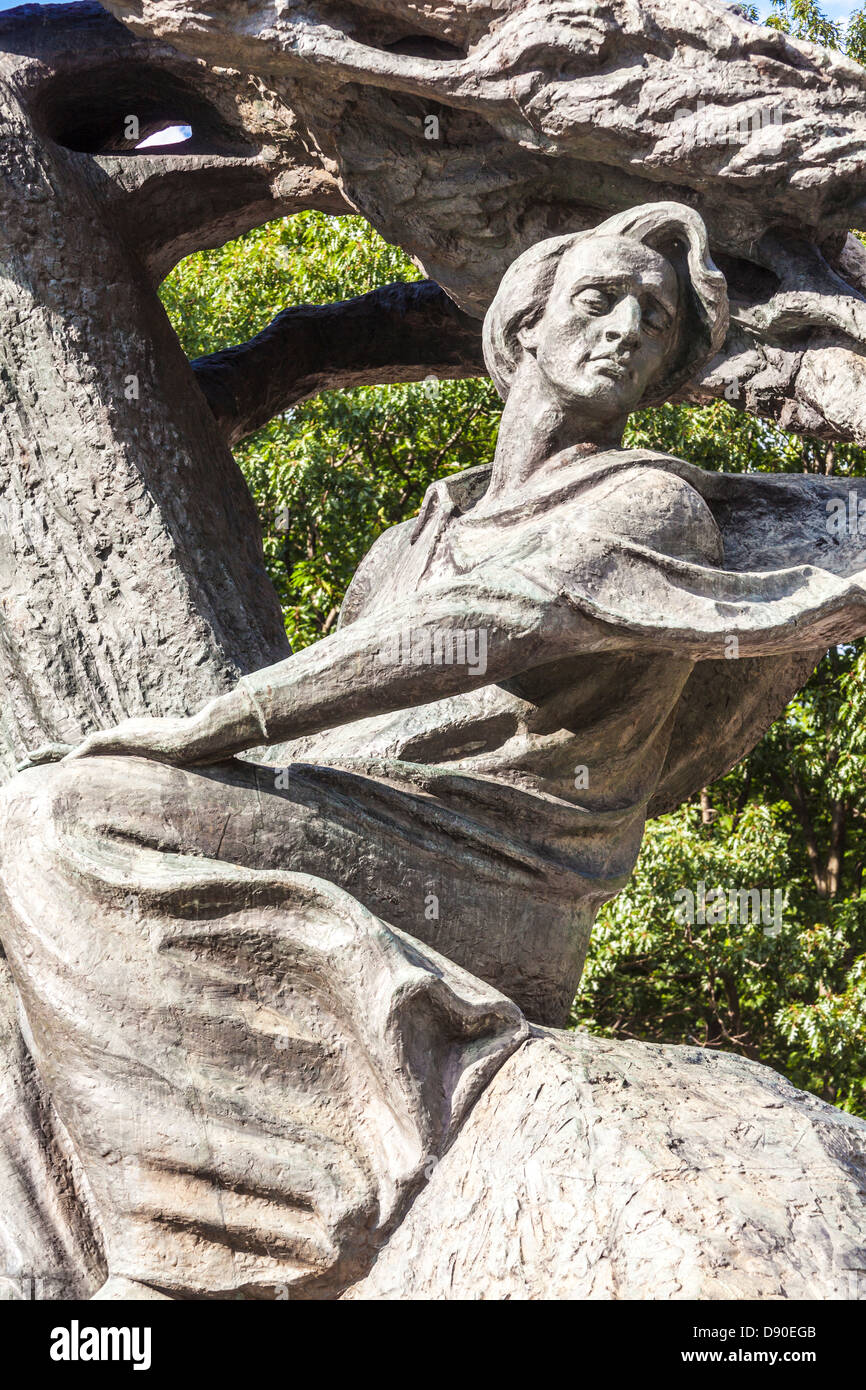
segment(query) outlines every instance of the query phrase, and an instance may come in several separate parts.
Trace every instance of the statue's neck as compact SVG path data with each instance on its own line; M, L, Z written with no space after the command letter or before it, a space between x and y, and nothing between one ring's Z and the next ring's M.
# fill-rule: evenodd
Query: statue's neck
M602 422L565 407L532 361L518 369L503 412L489 486L484 501L500 503L542 485L545 475L554 472L553 463L566 450L587 455L621 447L625 419Z

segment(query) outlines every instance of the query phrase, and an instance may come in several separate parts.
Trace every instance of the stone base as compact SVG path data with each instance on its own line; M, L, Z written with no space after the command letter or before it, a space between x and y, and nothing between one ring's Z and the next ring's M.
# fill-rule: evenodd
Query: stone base
M735 1056L694 1048L615 1042L586 1035L533 1030L533 1036L503 1065L368 1276L343 1296L349 1299L853 1299L866 1297L866 1124L801 1091L772 1070Z

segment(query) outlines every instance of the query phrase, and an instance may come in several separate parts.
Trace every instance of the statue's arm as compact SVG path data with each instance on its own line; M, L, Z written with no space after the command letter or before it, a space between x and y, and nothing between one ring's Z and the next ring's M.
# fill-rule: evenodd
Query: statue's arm
M115 729L92 734L72 756L121 753L153 757L175 762L214 762L254 747L279 743L370 716L433 701L507 679L536 666L579 651L602 651L611 645L611 635L557 595L522 577L499 584L476 574L471 580L431 588L383 613L361 619L282 662L244 677L234 690L217 697L188 719L129 719ZM427 645L462 632L471 660L451 663L409 659L407 647L422 652Z

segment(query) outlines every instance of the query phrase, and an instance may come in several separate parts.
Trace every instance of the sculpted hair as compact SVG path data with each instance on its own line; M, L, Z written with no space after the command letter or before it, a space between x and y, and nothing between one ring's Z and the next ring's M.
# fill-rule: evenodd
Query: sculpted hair
M680 310L678 332L667 362L640 402L640 407L662 403L672 397L721 349L730 322L725 278L711 260L705 225L700 215L686 205L670 202L641 205L611 217L594 228L545 240L529 248L508 268L484 320L483 344L486 366L501 397L506 399L523 350L516 336L521 328L537 321L544 312L563 255L579 243L601 236L626 237L660 253L671 262L680 283Z

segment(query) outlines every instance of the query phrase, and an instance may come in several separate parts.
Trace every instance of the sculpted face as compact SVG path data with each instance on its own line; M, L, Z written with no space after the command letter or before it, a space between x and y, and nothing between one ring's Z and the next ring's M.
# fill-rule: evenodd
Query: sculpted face
M602 421L623 416L633 410L663 366L675 342L679 287L674 269L662 255L634 241L618 237L598 237L580 243L563 256L544 315L533 327L519 330L519 342L536 357L537 365L563 404Z

